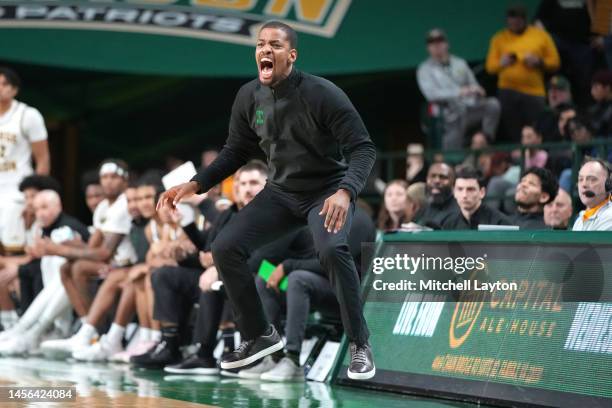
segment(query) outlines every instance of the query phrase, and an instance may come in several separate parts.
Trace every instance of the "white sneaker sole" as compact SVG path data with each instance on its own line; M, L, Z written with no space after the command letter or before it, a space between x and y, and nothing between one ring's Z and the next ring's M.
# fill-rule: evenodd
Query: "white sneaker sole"
M301 382L305 381L304 375L300 376L288 377L271 375L268 373L263 373L260 378L265 381L280 382Z
M376 372L375 366L371 371L363 373L354 373L347 369L347 375L349 379L356 380L366 380L374 377Z
M165 367L164 370L165 372L177 374L182 374L205 375L214 375L219 374L219 368L202 368L184 369L180 369L169 367Z
M224 377L235 378L239 378L239 373L234 373L229 371L221 370L220 373L220 375Z
M242 360L235 361L231 362L225 362L223 361L220 363L221 369L233 369L243 367L253 363L263 358L264 357L282 349L283 349L284 345L282 340L273 345L253 355Z
M240 378L247 379L260 379L262 374L263 373L250 373L241 371L238 374L239 379Z

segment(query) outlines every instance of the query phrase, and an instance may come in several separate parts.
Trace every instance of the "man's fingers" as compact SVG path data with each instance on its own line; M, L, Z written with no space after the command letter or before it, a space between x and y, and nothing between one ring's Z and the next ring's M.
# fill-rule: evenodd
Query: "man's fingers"
M345 222L346 218L346 211L342 210L341 210L339 216L338 214L337 220L334 227L334 233L336 233L341 230Z
M327 229L329 229L330 224L331 226L331 221L334 214L335 208L335 206L329 206L328 210L327 210L324 222L324 227Z
M325 227L327 228L328 232L332 232L334 226L340 210L337 206L333 206L331 210L328 213L328 217L326 218L326 222Z
M184 188L180 188L174 195L172 202L171 200L171 204L174 208L177 205L186 193L186 191Z
M166 202L168 198L168 192L164 192L160 197L157 203L156 207L156 211L160 211L166 204Z
M320 211L319 215L322 215L327 213L329 209L329 204L328 200L325 200L321 211Z

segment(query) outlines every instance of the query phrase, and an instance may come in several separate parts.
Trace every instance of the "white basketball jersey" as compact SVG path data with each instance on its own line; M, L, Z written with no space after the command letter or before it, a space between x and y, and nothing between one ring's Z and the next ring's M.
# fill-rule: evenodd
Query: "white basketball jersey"
M14 100L10 108L4 115L0 116L0 190L15 189L21 180L25 177L33 173L31 157L31 143L36 141L45 140L47 136L42 117L37 110L21 102Z

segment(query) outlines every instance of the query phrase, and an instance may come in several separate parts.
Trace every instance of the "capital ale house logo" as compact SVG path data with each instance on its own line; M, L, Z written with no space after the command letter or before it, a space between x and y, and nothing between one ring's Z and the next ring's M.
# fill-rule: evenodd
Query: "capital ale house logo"
M266 21L271 19L283 21L291 25L297 31L328 38L334 37L350 6L352 0L175 0L99 1L0 1L0 28L40 28L101 30L155 34L207 39L223 42L247 45L252 45L259 27Z

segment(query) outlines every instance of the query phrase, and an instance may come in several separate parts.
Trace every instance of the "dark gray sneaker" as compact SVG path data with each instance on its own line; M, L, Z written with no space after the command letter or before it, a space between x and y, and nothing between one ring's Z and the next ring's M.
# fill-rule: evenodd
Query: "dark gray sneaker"
M365 380L374 377L375 373L375 366L373 360L371 349L369 345L358 346L354 343L351 342L349 346L351 355L350 365L347 371L347 375L350 379L357 380Z
M164 367L164 371L169 373L182 374L212 375L219 374L219 369L214 358L201 358L196 353L177 364Z
M229 353L222 358L220 365L223 370L238 368L251 364L279 350L283 349L284 345L282 340L275 328L271 324L272 333L266 336L262 335L252 340L247 340L242 342L235 351Z

